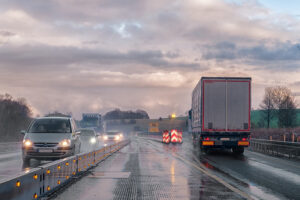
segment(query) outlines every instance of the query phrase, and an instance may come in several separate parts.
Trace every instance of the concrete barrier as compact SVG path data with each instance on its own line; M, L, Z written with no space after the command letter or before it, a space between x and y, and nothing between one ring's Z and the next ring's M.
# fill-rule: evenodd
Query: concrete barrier
M111 145L94 151L73 156L59 160L50 163L21 173L15 176L0 181L0 199L11 200L22 200L39 199L44 196L55 191L65 185L74 177L78 176L84 172L92 168L112 154L129 143L129 140L125 140Z

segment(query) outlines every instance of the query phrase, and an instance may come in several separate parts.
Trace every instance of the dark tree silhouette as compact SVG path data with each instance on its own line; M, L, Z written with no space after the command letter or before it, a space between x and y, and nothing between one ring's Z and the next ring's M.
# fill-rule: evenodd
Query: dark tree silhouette
M3 95L0 95L0 137L1 141L18 141L22 139L22 135L20 133L21 130L26 130L31 121L31 110L29 106L27 105L26 100L22 98L15 100L11 95L7 94Z

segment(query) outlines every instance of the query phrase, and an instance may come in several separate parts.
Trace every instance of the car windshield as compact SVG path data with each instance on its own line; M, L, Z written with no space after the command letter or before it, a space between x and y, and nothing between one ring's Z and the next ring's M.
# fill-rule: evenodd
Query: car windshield
M93 130L83 129L81 131L81 136L95 136L95 134Z
M29 133L71 133L71 128L70 121L67 119L37 119L32 125L29 130Z

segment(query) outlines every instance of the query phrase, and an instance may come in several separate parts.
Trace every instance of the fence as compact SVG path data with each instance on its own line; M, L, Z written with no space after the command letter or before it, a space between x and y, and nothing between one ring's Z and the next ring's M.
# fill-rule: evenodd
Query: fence
M251 139L250 145L250 149L256 151L277 156L281 156L285 157L292 158L300 159L300 143L298 142L287 142L270 140L256 139Z
M56 190L62 186L68 183L72 178L81 174L88 170L92 167L97 165L100 162L129 143L129 140L125 140L103 148L90 152L81 154L52 162L48 164L21 173L13 177L0 181L0 195L1 199L10 200L38 199Z

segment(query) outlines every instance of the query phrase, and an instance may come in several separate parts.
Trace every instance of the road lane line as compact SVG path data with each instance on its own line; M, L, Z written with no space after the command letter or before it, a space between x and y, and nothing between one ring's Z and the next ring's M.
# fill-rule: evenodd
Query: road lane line
M212 178L218 182L222 184L229 189L234 192L238 194L244 198L248 200L253 200L253 198L251 197L246 193L231 185L226 182L220 178L215 175L212 174L208 171L187 160L180 156L176 153L169 153L170 155L179 159L185 163L190 165L192 166L203 173ZM151 142L149 143L153 145L153 146L157 146ZM142 138L142 139L146 140L143 138ZM201 166L201 163L200 164Z
M208 171L204 169L203 169L191 162L187 160L175 153L174 153L173 157L174 156L178 158L186 163L190 164L191 165L203 173L214 179L218 182L222 184L229 189L238 194L246 199L251 200L253 199L246 193L236 188L224 181L220 178L212 174Z

